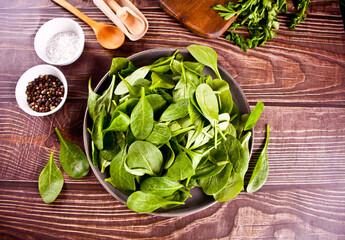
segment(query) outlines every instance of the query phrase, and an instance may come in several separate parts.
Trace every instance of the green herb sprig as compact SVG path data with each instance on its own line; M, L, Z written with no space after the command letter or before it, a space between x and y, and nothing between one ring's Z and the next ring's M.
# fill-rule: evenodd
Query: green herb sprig
M235 45L239 46L243 51L247 51L248 48L254 48L258 46L263 46L268 41L272 39L276 36L276 32L279 28L279 24L277 16L279 12L286 13L287 8L286 4L286 0L240 0L236 3L232 2L227 2L224 6L219 4L213 7L214 10L219 11L218 14L226 20L228 20L233 17L237 16L237 19L232 24L229 29L229 33L226 37L229 41L233 41ZM297 24L306 19L306 10L310 3L310 0L297 0L297 12L293 18L289 29L294 30ZM236 32L234 32L240 28L245 28L250 35L246 38Z

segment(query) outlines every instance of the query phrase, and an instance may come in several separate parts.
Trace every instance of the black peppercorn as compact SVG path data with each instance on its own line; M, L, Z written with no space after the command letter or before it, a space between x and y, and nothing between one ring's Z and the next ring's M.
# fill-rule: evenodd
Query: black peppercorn
M64 90L62 82L59 79L52 75L40 75L39 77L34 79L35 80L29 83L26 89L27 101L31 109L38 112L48 112L56 108L60 103L62 99L64 94Z

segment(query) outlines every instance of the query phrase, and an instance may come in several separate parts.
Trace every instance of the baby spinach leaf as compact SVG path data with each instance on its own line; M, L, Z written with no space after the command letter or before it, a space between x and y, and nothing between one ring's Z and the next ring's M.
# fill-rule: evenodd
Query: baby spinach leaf
M131 173L135 175L140 176L147 174L154 176L158 175L161 169L163 161L163 157L161 151L155 146L151 143L144 141L136 141L132 143L128 150L128 154L126 162L127 170Z
M112 79L114 75L116 77L119 72L120 74L120 71L125 69L129 67L131 61L126 58L120 57L116 57L118 58L113 58L110 69L109 73L109 77Z
M144 88L142 88L141 93L141 97L139 102L134 108L130 118L130 127L133 134L137 139L142 140L146 139L152 131L154 122L153 117L153 110L151 105L146 98Z
M146 98L152 107L154 112L155 113L162 110L166 107L167 103L167 102L161 95L157 94L149 94L151 95L146 95Z
M190 91L194 88L195 90L195 86L193 82L188 79L183 63L182 61L181 63L181 69L182 71L180 79L177 83L174 89L173 94L173 98L175 102L182 99L187 99L189 96Z
M234 169L242 178L243 179L246 172L248 168L249 160L249 152L245 151L241 144L239 140L230 135L228 135L226 140L221 142L221 143L218 148L226 152L229 157Z
M119 115L112 121L109 127L103 130L103 134L110 131L119 131L126 132L128 128L130 123L130 119L126 114L119 111Z
M92 158L93 165L96 167L100 166L99 165L99 151L95 145L95 144L92 140L91 142Z
M267 177L268 177L269 167L267 155L267 151L269 138L269 125L267 125L266 141L263 149L261 152L256 164L253 172L249 181L248 185L246 189L247 192L254 192L261 188L266 181Z
M186 154L182 151L180 151L176 157L175 161L173 163L170 168L169 167L166 176L176 180L183 180L192 176L196 173L195 172L191 161Z
M132 74L125 78L126 80L129 84L133 84L137 79L141 78L145 78L147 74L148 74L151 67L151 65L147 65L149 66L144 66L134 71ZM115 89L115 94L118 95L122 95L128 93L128 89L125 83L126 82L121 81L117 86Z
M153 194L145 193L141 191L137 191L133 193L132 193L127 200L127 206L132 210L141 213L146 213L151 212L162 206L170 204L184 204L184 202L174 201L167 200L162 197Z
M228 163L222 170L222 171L215 175L207 178L203 178L199 180L199 183L203 190L205 194L210 195L216 194L216 193L220 191L226 186L229 181L231 174L232 169L233 167L231 163Z
M175 84L170 75L165 74L161 74L154 72L151 74L152 84L150 87L151 90L157 88L171 89L175 87ZM170 68L169 65L168 67Z
M191 55L199 62L211 68L215 73L219 79L222 79L219 73L217 65L217 53L211 48L207 46L195 45L194 44L187 47L187 48Z
M175 153L171 146L170 142L168 141L165 145L167 148L167 150L162 152L165 160L166 158L165 166L164 164L164 169L166 169L170 168L170 167L173 163L175 159Z
M196 89L195 94L196 100L201 111L205 118L209 120L212 125L215 119L218 123L219 114L219 110L217 98L212 89L209 85L204 83L205 84L200 84Z
M88 88L88 92L89 90L87 105L89 114L93 121L95 121L96 115L97 103L96 105L97 100L100 96L92 90L91 85L91 78L89 79Z
M135 98L131 98L122 103L116 108L112 114L111 119L111 123L119 114L119 112L122 112L128 115L128 116L131 115L132 111L139 101L139 99Z
M64 182L63 174L60 170L56 165L53 160L54 152L52 152L49 160L47 164L42 171L39 176L38 184L39 190L42 200L46 203L50 203L54 201L60 193L62 189Z
M264 108L264 103L260 102L257 102L257 103L253 110L249 116L249 117L244 128L245 131L248 130L252 129L258 120L262 113Z
M159 147L166 143L170 140L171 136L171 134L170 130L166 124L162 123L156 123L155 121L154 126L152 131L146 140L147 141L152 143Z
M80 178L86 176L88 173L90 168L89 163L85 154L79 146L73 143L71 143L64 139L63 137L57 128L55 128L56 133L60 141L60 147L59 160L61 165L64 170L70 177L75 178Z
M172 195L165 197L165 199L171 201L184 202L191 196L187 190L179 190L175 192ZM166 209L170 209L179 205L181 204L166 204L168 205L161 206L161 208Z
M219 202L223 202L231 200L239 194L243 188L243 180L239 174L234 171L232 171L228 184L220 191L213 195L215 200Z
M221 79L214 79L211 83L210 85L213 90L213 91L217 91L220 92L219 97L219 103L220 113L230 113L232 109L233 105L232 96L230 91L229 86L227 82Z
M204 164L200 167L199 166L195 172L195 175L191 178L197 180L199 179L212 177L212 176L216 175L224 169L225 165L221 165L219 166L216 164L210 162L210 161L206 161L208 162Z
M97 116L101 110L102 106L105 105L106 111L107 112L109 112L111 107L113 96L115 84L115 76L113 76L111 83L109 86L97 100L96 103L95 115Z
M188 108L189 100L187 99L182 99L172 104L162 113L160 120L162 122L167 122L182 118L188 115Z
M171 179L167 177L151 177L146 179L142 182L140 186L140 190L146 193L149 193L157 195L163 197L171 195L178 190L184 187L183 186L183 185L178 182L177 180Z
M126 148L123 148L114 156L110 164L110 178L106 178L105 180L110 183L116 188L122 192L126 194L130 194L136 190L135 180L135 176L130 173L126 171L124 164L127 157Z
M104 146L103 145L104 135L103 130L106 113L105 107L104 104L102 110L97 116L93 125L91 136L92 140L95 144L98 149L101 150L102 150Z

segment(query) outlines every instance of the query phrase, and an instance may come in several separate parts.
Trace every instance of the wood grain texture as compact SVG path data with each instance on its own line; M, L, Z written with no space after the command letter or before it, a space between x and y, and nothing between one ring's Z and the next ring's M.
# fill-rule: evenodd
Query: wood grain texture
M246 54L225 39L226 33L218 39L205 39L197 36L163 11L156 0L135 0L131 1L146 15L150 25L147 33L140 41L132 42L127 39L121 48L113 51L105 50L98 44L93 32L86 24L51 1L41 0L0 1L0 239L242 239L333 239L345 239L345 33L338 2L334 0L312 0L308 13L308 18L297 27L296 31L290 31L288 27L294 8L292 2L288 2L288 15L279 15L280 28L275 38L263 47L249 50ZM162 47L183 48L193 43L214 47L219 56L218 61L239 83L252 107L260 100L267 106L255 129L254 157L258 155L265 138L265 125L270 124L271 131L268 152L270 172L266 185L259 191L252 194L242 193L230 202L217 204L203 211L185 217L169 218L135 213L108 194L91 171L85 178L75 180L64 174L65 182L62 193L53 204L47 205L40 198L37 186L38 176L48 160L51 151L55 151L55 161L60 168L57 157L60 146L54 131L55 126L70 141L83 147L82 124L87 98L87 82L91 75L93 88L108 70L113 57L126 57L143 50ZM69 86L68 100L57 114L40 118L30 116L21 111L16 103L14 92L17 80L28 68L43 63L34 52L33 43L36 32L43 23L55 17L66 17L77 21L83 28L86 40L84 53L74 64L58 68L66 75ZM94 19L101 22L111 24L110 20L97 9L91 0L69 0L69 2ZM250 171L254 167L251 162Z

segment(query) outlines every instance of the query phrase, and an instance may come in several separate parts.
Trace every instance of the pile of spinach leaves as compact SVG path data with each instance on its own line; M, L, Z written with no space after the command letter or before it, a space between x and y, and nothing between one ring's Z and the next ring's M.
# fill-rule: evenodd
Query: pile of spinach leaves
M205 194L213 196L216 201L227 201L239 194L244 187L244 177L248 169L249 161L249 142L252 134L251 130L263 111L263 103L259 101L251 114L241 114L232 99L228 83L221 78L217 65L217 53L209 46L191 45L186 48L197 62L186 61L177 51L171 56L158 59L151 65L136 68L131 61L125 58L114 58L110 69L108 88L100 95L92 90L90 78L89 85L88 112L92 120L92 129L88 129L91 137L92 163L103 172L108 171L110 176L105 180L122 192L129 195L127 206L136 212L151 212L161 207L167 209L183 204L191 196L190 191L193 187L201 187ZM252 192L258 190L266 180L268 173L267 151L268 135L267 140L250 180L248 190ZM216 79L202 73L205 65L215 71Z

